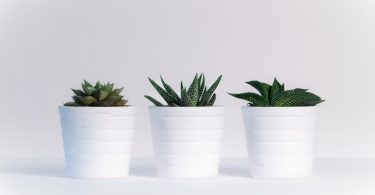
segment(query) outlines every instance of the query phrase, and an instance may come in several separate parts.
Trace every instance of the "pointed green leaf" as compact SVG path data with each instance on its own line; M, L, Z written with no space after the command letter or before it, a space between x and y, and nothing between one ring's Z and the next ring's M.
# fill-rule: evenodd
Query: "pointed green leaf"
M251 81L245 82L255 88L257 90L258 90L262 97L264 101L269 103L271 101L269 93L271 88L270 84L264 83L257 81L253 80L255 81Z
M155 99L147 95L143 96L150 101L156 106L162 106L164 105Z
M119 101L114 104L114 106L125 106L128 101L129 100L125 100L123 99Z
M199 103L199 106L205 106L216 89L219 84L222 77L222 75L220 75L217 79L206 92L203 93L201 100Z
M191 94L191 92L195 86L195 83L199 82L198 81L198 75L196 74L192 82L191 83L187 92L189 94Z
M87 96L83 97L78 97L80 101L82 104L87 106L91 104L92 103L97 101L97 99L91 96Z
M81 106L75 102L68 102L63 105L65 106Z
M100 89L100 94L98 99L100 100L104 100L109 96L110 92L105 91L101 90ZM121 96L117 94L116 94L114 95Z
M162 79L162 75L161 77L160 75L161 81L165 89L174 100L174 102L180 102L181 99L180 98L176 92L166 83L165 84L163 77Z
M72 96L72 98L74 101L76 103L80 105L82 104L80 100L80 98L83 98L80 96Z
M99 82L101 81L97 81L97 82L95 86L96 89L100 89L104 86Z
M81 90L71 89L75 95L80 96L85 96L86 94Z
M198 97L199 89L199 85L197 75L197 73L187 93L191 100L191 104L192 106L196 106L197 105L199 96Z
M268 102L265 102L262 96L259 95L255 93L248 92L246 93L238 93L240 94L228 93L228 94L234 97L245 100L251 103L250 104L250 105L255 106L267 106L269 105Z
M176 103L178 104L178 102L175 102L173 98L173 97L170 96L167 91L166 91L161 87L154 81L150 78L148 78L150 82L153 86L166 102L167 104L172 106L172 105Z
M97 90L93 87L87 86L84 84L82 84L82 87L84 91L86 94L86 95L90 95L95 91Z
M122 88L114 89L112 92L112 94L120 95L124 88L123 86Z
M216 94L213 94L213 95L210 99L206 106L213 106L216 99Z
M272 98L278 93L284 91L282 88L281 84L278 82L276 78L274 78L274 81L271 88L270 98L272 102Z
M199 93L198 91L199 95L197 96L199 96L198 101L198 103L203 94L205 87L205 78L203 72L200 77L201 79L199 83Z
M87 81L85 79L84 81L84 85L88 87L93 87L93 85Z
M306 90L304 89L300 89L296 88L298 89L288 90L284 91L277 94L275 96L272 100L271 103L272 106L285 106L285 104L296 96L301 95L301 94L306 92Z

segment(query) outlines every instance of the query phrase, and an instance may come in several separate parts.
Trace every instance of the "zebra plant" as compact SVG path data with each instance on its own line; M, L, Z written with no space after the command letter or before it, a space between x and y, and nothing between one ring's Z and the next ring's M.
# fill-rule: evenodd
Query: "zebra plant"
M74 95L72 96L73 102L68 102L63 105L66 106L89 106L100 107L121 106L125 106L127 102L120 93L122 92L123 88L114 89L114 83L101 84L99 81L94 85L85 80L82 84L82 90L76 89L72 89Z
M180 96L173 90L171 86L167 84L161 76L160 77L163 87L159 85L153 80L150 78L148 78L150 82L167 104L168 105L163 105L162 103L150 96L147 95L143 96L154 104L154 105L159 106L196 107L213 106L216 99L216 94L214 93L216 89L220 82L222 75L220 75L214 83L208 88L205 83L205 78L204 74L199 74L201 75L196 74L190 86L188 87L184 86L181 80L180 89Z
M285 90L284 84L280 84L275 77L272 85L265 83L257 81L253 81L245 82L255 88L259 93L259 94L254 93L250 92L234 94L235 93L228 93L237 98L245 100L249 102L248 104L249 106L264 107L289 107L310 106L314 106L324 101L318 96L310 92L306 89L297 88L289 90Z

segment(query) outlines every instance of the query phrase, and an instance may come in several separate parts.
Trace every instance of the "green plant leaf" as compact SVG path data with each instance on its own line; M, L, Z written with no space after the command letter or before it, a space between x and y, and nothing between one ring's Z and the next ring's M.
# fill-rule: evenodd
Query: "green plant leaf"
M109 96L110 92L105 91L101 90L100 89L100 94L98 99L100 100L104 100ZM117 94L116 94L114 95L121 96Z
M120 95L124 88L123 86L122 88L114 89L111 94L113 94Z
M269 105L268 102L265 102L264 98L261 96L255 93L249 92L245 92L247 93L241 93L237 94L233 93L227 93L230 95L234 97L248 101L253 106L267 106Z
M113 89L114 83L110 83L108 82L107 84L103 85L102 90L107 92L111 92Z
M101 81L97 81L97 82L95 86L96 89L100 89L104 86L99 82Z
M80 106L78 103L74 102L68 102L63 104L65 105L63 106Z
M285 106L293 107L298 106L313 106L317 104L325 100L323 100L318 96L312 93L308 92L301 92L301 94L293 96L293 97L289 99L290 100L286 102L282 105Z
M183 88L182 93L180 106L192 106L192 102L190 97L187 93L187 92L186 88Z
M82 89L84 90L85 94L90 96L95 90L96 92L96 88L88 86L84 84L82 84Z
M199 93L198 97L199 95L198 101L198 103L203 94L205 87L205 78L203 73L202 73L199 78L199 88L198 92L199 90L198 95Z
M191 106L196 106L198 102L199 94L198 95L199 91L199 85L198 81L197 74L196 75L188 91L189 92L187 92L190 97L191 101Z
M201 100L199 104L199 106L204 106L208 103L209 99L212 95L216 89L219 84L222 77L222 75L220 75L217 79L211 86L208 90L203 93Z
M270 95L269 95L271 88L271 86L269 84L260 82L258 81L252 80L254 81L251 81L245 82L255 88L261 95L264 101L269 103L271 101L270 99Z
M85 96L86 94L81 90L71 89L75 95L80 96Z
M93 87L93 85L87 81L85 79L84 81L84 85L88 87Z
M171 97L173 98L175 103L180 102L181 100L177 93L166 83L165 83L163 78L162 77L161 75L160 77L161 81L165 89L170 96Z
M156 106L163 106L163 104L158 101L150 96L146 95L144 97L150 101Z
M98 101L97 100L97 99L91 96L87 96L83 97L78 97L81 103L84 105L88 106L94 102Z
M112 95L111 95L106 98L105 101L107 103L110 105L112 105L119 101L124 97L120 95L114 95L116 94Z
M168 105L172 106L177 103L178 105L178 102L175 102L173 98L173 97L170 96L167 91L166 91L161 87L154 81L150 78L148 78L150 82L153 86L166 102Z
M116 106L125 106L128 101L128 100L123 99L119 101L114 104Z
M193 90L195 83L199 82L198 81L198 76L196 73L195 76L189 87L188 91L186 92L189 94L191 94L192 89Z
M213 95L210 99L206 106L213 106L216 99L216 94L213 94Z
M272 106L277 106L282 107L280 106L285 106L286 103L296 96L301 95L301 94L306 92L306 90L305 89L301 89L297 88L298 89L288 90L284 91L277 94L275 96L272 100L271 103Z
M271 102L273 97L278 93L284 91L281 84L278 82L276 78L274 78L274 81L271 88L270 99L271 99L270 103Z

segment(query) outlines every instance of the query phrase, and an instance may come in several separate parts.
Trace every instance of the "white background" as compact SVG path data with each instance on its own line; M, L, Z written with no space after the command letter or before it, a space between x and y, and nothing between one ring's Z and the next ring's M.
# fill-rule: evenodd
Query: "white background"
M375 0L233 0L229 1L219 0L119 0L97 1L69 0L65 1L29 0L0 0L0 158L42 158L51 157L62 158L63 154L57 107L71 98L70 88L79 88L81 80L85 78L90 81L113 81L119 86L125 86L125 95L130 104L138 106L137 123L134 151L134 156L152 156L150 129L147 108L150 103L143 98L144 94L157 95L147 80L148 75L156 80L161 73L168 82L177 87L180 80L190 82L196 72L204 72L209 82L213 82L219 74L223 74L223 80L217 91L218 96L217 103L227 107L227 122L222 157L246 158L246 149L240 107L246 103L231 97L225 92L243 92L252 89L243 82L250 80L272 81L275 76L287 86L308 88L327 100L320 107L316 147L317 157L375 157L375 131L374 126L375 108Z

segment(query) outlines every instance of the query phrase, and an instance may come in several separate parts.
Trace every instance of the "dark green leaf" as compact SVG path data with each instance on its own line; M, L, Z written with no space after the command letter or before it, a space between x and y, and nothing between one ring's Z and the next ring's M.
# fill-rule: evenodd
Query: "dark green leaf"
M165 84L163 77L162 79L162 75L161 77L160 75L161 81L165 89L174 100L175 104L176 102L180 102L181 100L177 93L166 83Z
M213 106L216 99L216 94L213 94L213 95L210 99L206 106Z
M150 78L148 78L150 82L157 91L167 103L167 104L172 106L173 104L177 103L179 103L174 101L173 97L170 96L167 91L166 91L161 87L154 81Z
M255 93L248 92L246 93L238 93L240 94L228 93L228 94L233 96L234 97L248 101L251 105L256 106L267 106L269 105L268 102L265 102L262 96L259 95Z
M120 95L120 94L123 90L125 88L121 87L123 88L114 89L112 92L112 94Z
M262 97L264 101L269 103L271 101L270 98L269 91L270 93L271 86L269 84L260 82L258 81L247 81L249 82L245 82L255 88L257 90L258 90Z
M150 101L156 106L162 106L164 105L155 99L147 95L143 96Z
M203 93L201 100L199 103L199 106L205 106L216 89L219 84L222 77L222 75L220 75L217 79L206 92Z
M71 89L75 95L80 96L85 96L86 94L81 90Z
M84 84L82 84L82 87L86 95L91 95L95 90L96 92L96 88L88 86L87 86Z
M97 101L97 99L91 96L87 96L83 97L78 97L80 101L82 104L87 106L91 104L92 103Z
M68 102L63 105L65 106L81 106L75 102Z

